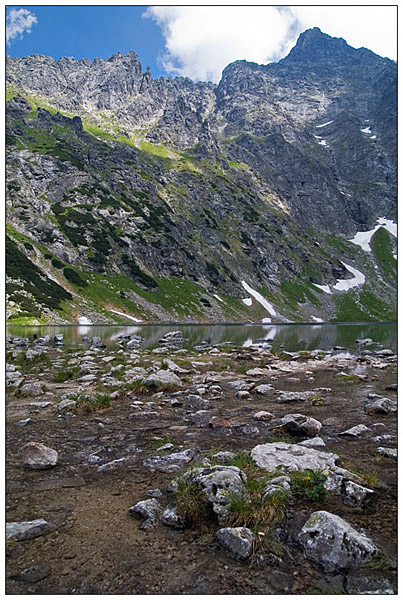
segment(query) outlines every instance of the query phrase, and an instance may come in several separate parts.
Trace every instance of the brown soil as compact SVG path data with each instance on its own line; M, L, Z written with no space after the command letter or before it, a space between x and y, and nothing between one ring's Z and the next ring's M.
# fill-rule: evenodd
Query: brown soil
M386 555L376 569L361 571L377 579L385 577L396 587L396 461L373 456L378 444L370 439L376 435L397 434L396 416L368 416L363 409L368 391L392 397L397 393L383 390L396 379L396 365L392 363L386 370L368 371L368 379L359 383L337 383L334 377L342 368L331 368L316 360L316 365L299 363L295 373L278 372L274 383L269 376L252 379L274 384L277 389L293 391L329 386L332 390L315 406L311 402L279 404L273 396L262 397L255 394L245 400L236 400L234 391L221 382L223 393L221 399L211 399L211 413L231 422L231 428L196 427L190 420L185 406L172 406L162 400L154 400L157 416L129 418L137 411L131 407L133 396L113 401L110 409L95 414L58 417L53 406L33 412L27 405L36 399L10 395L7 400L7 481L6 506L7 522L45 518L53 524L53 531L41 537L7 545L7 594L223 594L332 593L343 588L344 574L327 575L305 559L293 540L293 534L312 511L323 509L334 512L368 534ZM225 555L213 539L219 525L211 523L197 529L173 530L161 525L146 531L140 529L141 523L130 516L127 510L137 502L146 498L145 491L156 488L165 490L175 475L149 472L140 464L143 457L157 454L156 449L168 435L175 446L198 447L201 451L250 449L269 440L269 426L253 420L253 414L260 410L270 411L277 417L296 412L312 416L324 423L322 434L328 450L341 455L343 467L376 474L381 482L374 502L367 509L351 508L331 497L312 503L299 501L289 509L283 538L286 551L280 559L262 546L248 562L240 563ZM20 448L28 441L42 442L58 451L61 457L56 468L48 471L29 471L22 467ZM96 453L107 462L130 455L129 463L114 471L97 473L97 466L79 462L75 456L77 452ZM35 584L17 581L12 578L30 565L45 565L51 568L50 575ZM230 380L245 377L236 372L241 367L265 366L267 360L253 360L252 354L249 360L232 360ZM360 423L372 428L372 433L355 439L339 437L338 433ZM42 377L53 396L76 389L77 383L52 384L48 373ZM235 426L242 423L259 428L259 433L246 433ZM308 383L304 375L306 369L315 370L315 383ZM22 428L17 421L28 416L34 421ZM166 506L173 500L163 496L159 501ZM150 393L140 397L144 402L153 401ZM211 357L195 356L196 360L217 360Z

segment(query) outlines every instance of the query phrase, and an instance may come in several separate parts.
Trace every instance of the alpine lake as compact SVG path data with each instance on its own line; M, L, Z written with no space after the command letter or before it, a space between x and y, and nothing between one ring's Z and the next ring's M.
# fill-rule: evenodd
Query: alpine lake
M397 323L245 324L6 326L6 434L7 594L392 594L397 590L397 387ZM331 527L331 548L325 545Z

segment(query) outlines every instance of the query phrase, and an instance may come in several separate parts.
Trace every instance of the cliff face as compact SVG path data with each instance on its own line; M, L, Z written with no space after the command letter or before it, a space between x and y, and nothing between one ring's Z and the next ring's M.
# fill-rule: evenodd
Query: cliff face
M149 68L144 73L135 52L92 61L36 56L7 59L7 205L11 255L19 253L27 271L30 264L71 296L61 298L57 307L48 305L15 271L15 259L8 262L10 320L77 320L81 315L95 322L121 318L115 311L143 320L252 320L267 317L278 320L393 318L396 268L394 226L396 206L396 64L365 49L356 50L315 28L302 34L293 50L281 62L262 66L240 60L226 67L218 86L182 78L153 80ZM358 232L377 227L367 250L348 241ZM355 269L366 279L361 284L336 287L339 280L351 280ZM272 307L272 313L246 289L242 281L263 295ZM387 218L382 228L378 219Z

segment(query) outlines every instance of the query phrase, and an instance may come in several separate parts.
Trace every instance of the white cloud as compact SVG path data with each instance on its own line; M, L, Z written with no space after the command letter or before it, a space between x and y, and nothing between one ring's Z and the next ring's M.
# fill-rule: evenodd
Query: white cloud
M188 76L193 79L219 81L223 68L235 60L244 59L262 64L278 60L288 54L302 31L315 26L320 27L323 32L336 37L342 37L353 47L366 47L381 55L396 59L397 33L397 12L394 6L288 6L284 7L268 6L152 6L142 15L151 18L160 26L166 41L165 51L160 58L161 66L170 74Z
M9 46L19 35L21 39L24 33L31 33L32 29L31 30L32 25L37 23L37 17L27 9L17 9L13 8L7 13L6 22L6 41Z

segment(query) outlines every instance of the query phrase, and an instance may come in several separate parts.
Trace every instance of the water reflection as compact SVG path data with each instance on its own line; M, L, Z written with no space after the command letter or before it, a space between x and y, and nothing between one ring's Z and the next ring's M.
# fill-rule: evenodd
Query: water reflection
M351 352L357 350L356 339L368 338L396 351L396 323L377 323L355 324L286 324L268 325L262 324L174 325L95 325L41 326L7 326L6 335L26 337L32 339L34 335L38 337L48 334L52 336L63 332L65 343L74 346L81 343L83 334L90 337L99 336L106 344L114 342L119 336L134 334L142 336L145 340L141 347L150 348L157 346L160 338L170 331L179 330L183 332L183 348L192 348L204 341L214 344L232 342L234 345L248 347L260 340L270 341L274 348L283 348L288 351L311 350L316 349L331 350L336 346L340 346Z

